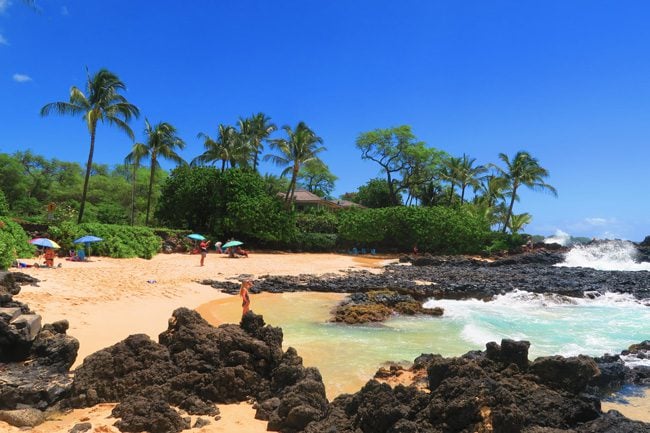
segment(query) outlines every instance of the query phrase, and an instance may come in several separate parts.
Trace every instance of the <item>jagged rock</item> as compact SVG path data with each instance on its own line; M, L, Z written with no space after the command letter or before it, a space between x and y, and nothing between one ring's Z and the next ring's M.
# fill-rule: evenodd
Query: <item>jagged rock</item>
M91 429L93 425L89 422L81 422L83 423L78 423L74 425L72 429L69 430L69 433L82 433L87 431Z
M583 391L589 382L600 373L597 365L592 358L582 355L567 358L557 355L558 356L542 357L538 358L530 365L529 370L531 373L537 375L542 383L564 390L576 393Z
M197 418L193 426L191 427L194 429L202 428L203 427L211 424L211 421L207 419L203 418Z
M438 307L434 308L423 308L422 303L415 300L411 295L405 294L400 294L394 291L386 290L375 290L364 293L354 293L349 295L334 309L332 321L350 324L358 324L372 322L381 322L396 314L407 315L426 315L439 316L443 314L444 310Z
M576 428L576 433L650 433L650 424L638 421L631 420L614 410L610 410L602 416L596 419L586 423Z
M136 395L147 392L147 388L166 385L169 379L177 374L178 370L171 360L167 348L151 340L147 335L137 334L128 337L121 342L92 354L85 358L83 363L75 371L74 384L72 388L73 397L69 402L75 407L91 406L103 402L115 402L120 401L129 396Z
M146 431L150 433L177 433L185 429L190 428L190 423L177 412L159 395L145 397L138 395L127 397L112 410L111 415L120 419L113 424L123 432L142 432Z
M34 427L45 421L46 415L43 411L33 408L23 408L25 409L5 410L0 410L0 421L3 421L13 426L20 427Z
M524 370L528 368L528 350L530 346L530 342L526 341L516 341L509 339L503 339L500 347L496 342L489 342L486 346L486 356L491 360L503 363L507 365L511 363L517 365L520 369Z
M0 409L7 409L12 410L21 406L29 406L40 409L45 409L67 396L72 386L72 378L67 374L49 366L43 366L36 363L12 363L4 365L0 372Z

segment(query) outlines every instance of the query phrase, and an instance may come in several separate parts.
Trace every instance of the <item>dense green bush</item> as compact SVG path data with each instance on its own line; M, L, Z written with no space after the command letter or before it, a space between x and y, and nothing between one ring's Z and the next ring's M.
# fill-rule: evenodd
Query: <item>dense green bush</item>
M334 251L337 241L337 234L319 233L309 233L299 232L296 236L291 245L292 249L297 249L298 251L319 252Z
M64 222L57 226L51 226L49 230L50 236L55 240L65 249L77 249L79 245L72 244L74 240L85 235L93 235L103 238L103 241L90 244L93 255L99 255L117 258L126 258L137 257L149 259L159 252L161 247L161 238L157 236L151 228L146 227L92 223L83 223L79 225L69 222Z
M3 191L1 189L0 191L0 216L7 216L9 213L9 206L5 195Z
M21 226L6 217L0 217L0 269L7 269L16 258L23 257L32 257L35 248L28 242L29 238Z
M329 210L316 210L312 211L308 211L296 214L296 225L299 231L306 233L325 233L336 234L338 231L338 219L336 214Z
M437 254L474 253L482 250L490 234L489 225L485 220L463 209L456 209L438 206L439 207L396 207L376 209L351 209L340 214L339 237L343 240L356 245L392 250L410 251L416 244L420 250Z
M516 249L526 243L528 237L525 235L517 233L514 234L497 232L492 232L487 241L487 246L485 247L485 251L490 254L504 251L508 251Z

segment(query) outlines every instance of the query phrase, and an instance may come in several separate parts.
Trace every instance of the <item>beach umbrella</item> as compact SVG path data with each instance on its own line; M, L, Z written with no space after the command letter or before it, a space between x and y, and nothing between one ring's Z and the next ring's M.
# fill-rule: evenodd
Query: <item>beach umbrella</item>
M35 238L31 240L30 239L29 243L39 246L57 249L61 248L60 247L57 243L49 239L45 238Z
M194 233L187 236L187 237L194 240L205 240L206 238L200 234Z
M99 237L91 235L87 235L73 241L73 243L77 244L82 243L89 244L87 243L103 241L103 239Z
M230 240L232 241L229 241L225 244L222 245L222 248L228 248L238 246L243 244L243 242L234 240Z

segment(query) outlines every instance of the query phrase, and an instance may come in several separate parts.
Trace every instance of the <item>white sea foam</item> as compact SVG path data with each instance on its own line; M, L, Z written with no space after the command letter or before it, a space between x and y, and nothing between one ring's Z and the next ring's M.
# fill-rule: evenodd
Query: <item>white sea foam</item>
M621 355L621 360L623 360L626 366L631 368L644 366L646 367L650 367L650 353L647 358L640 358L635 355L631 354L632 355Z
M555 243L563 246L567 246L571 240L571 236L567 233L563 231L558 229L553 236L551 236L547 238L545 238L543 242L547 244Z
M637 252L633 244L629 241L615 240L610 240L586 245L574 246L565 256L565 261L556 265L564 267L586 267L601 270L628 271L650 271L650 262L637 262L636 259Z

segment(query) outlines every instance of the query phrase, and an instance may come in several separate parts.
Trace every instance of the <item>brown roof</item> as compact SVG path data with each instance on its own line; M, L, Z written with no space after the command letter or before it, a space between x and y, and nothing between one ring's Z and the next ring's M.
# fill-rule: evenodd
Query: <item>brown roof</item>
M306 204L323 205L331 207L339 207L334 203L324 199L304 189L296 189L294 192L293 199L294 203L299 204ZM278 196L286 197L286 193L278 193Z
M351 201L339 199L334 199L336 200L329 200L330 202L335 204L341 207L346 208L353 207L357 207L364 208L365 206L359 204Z

